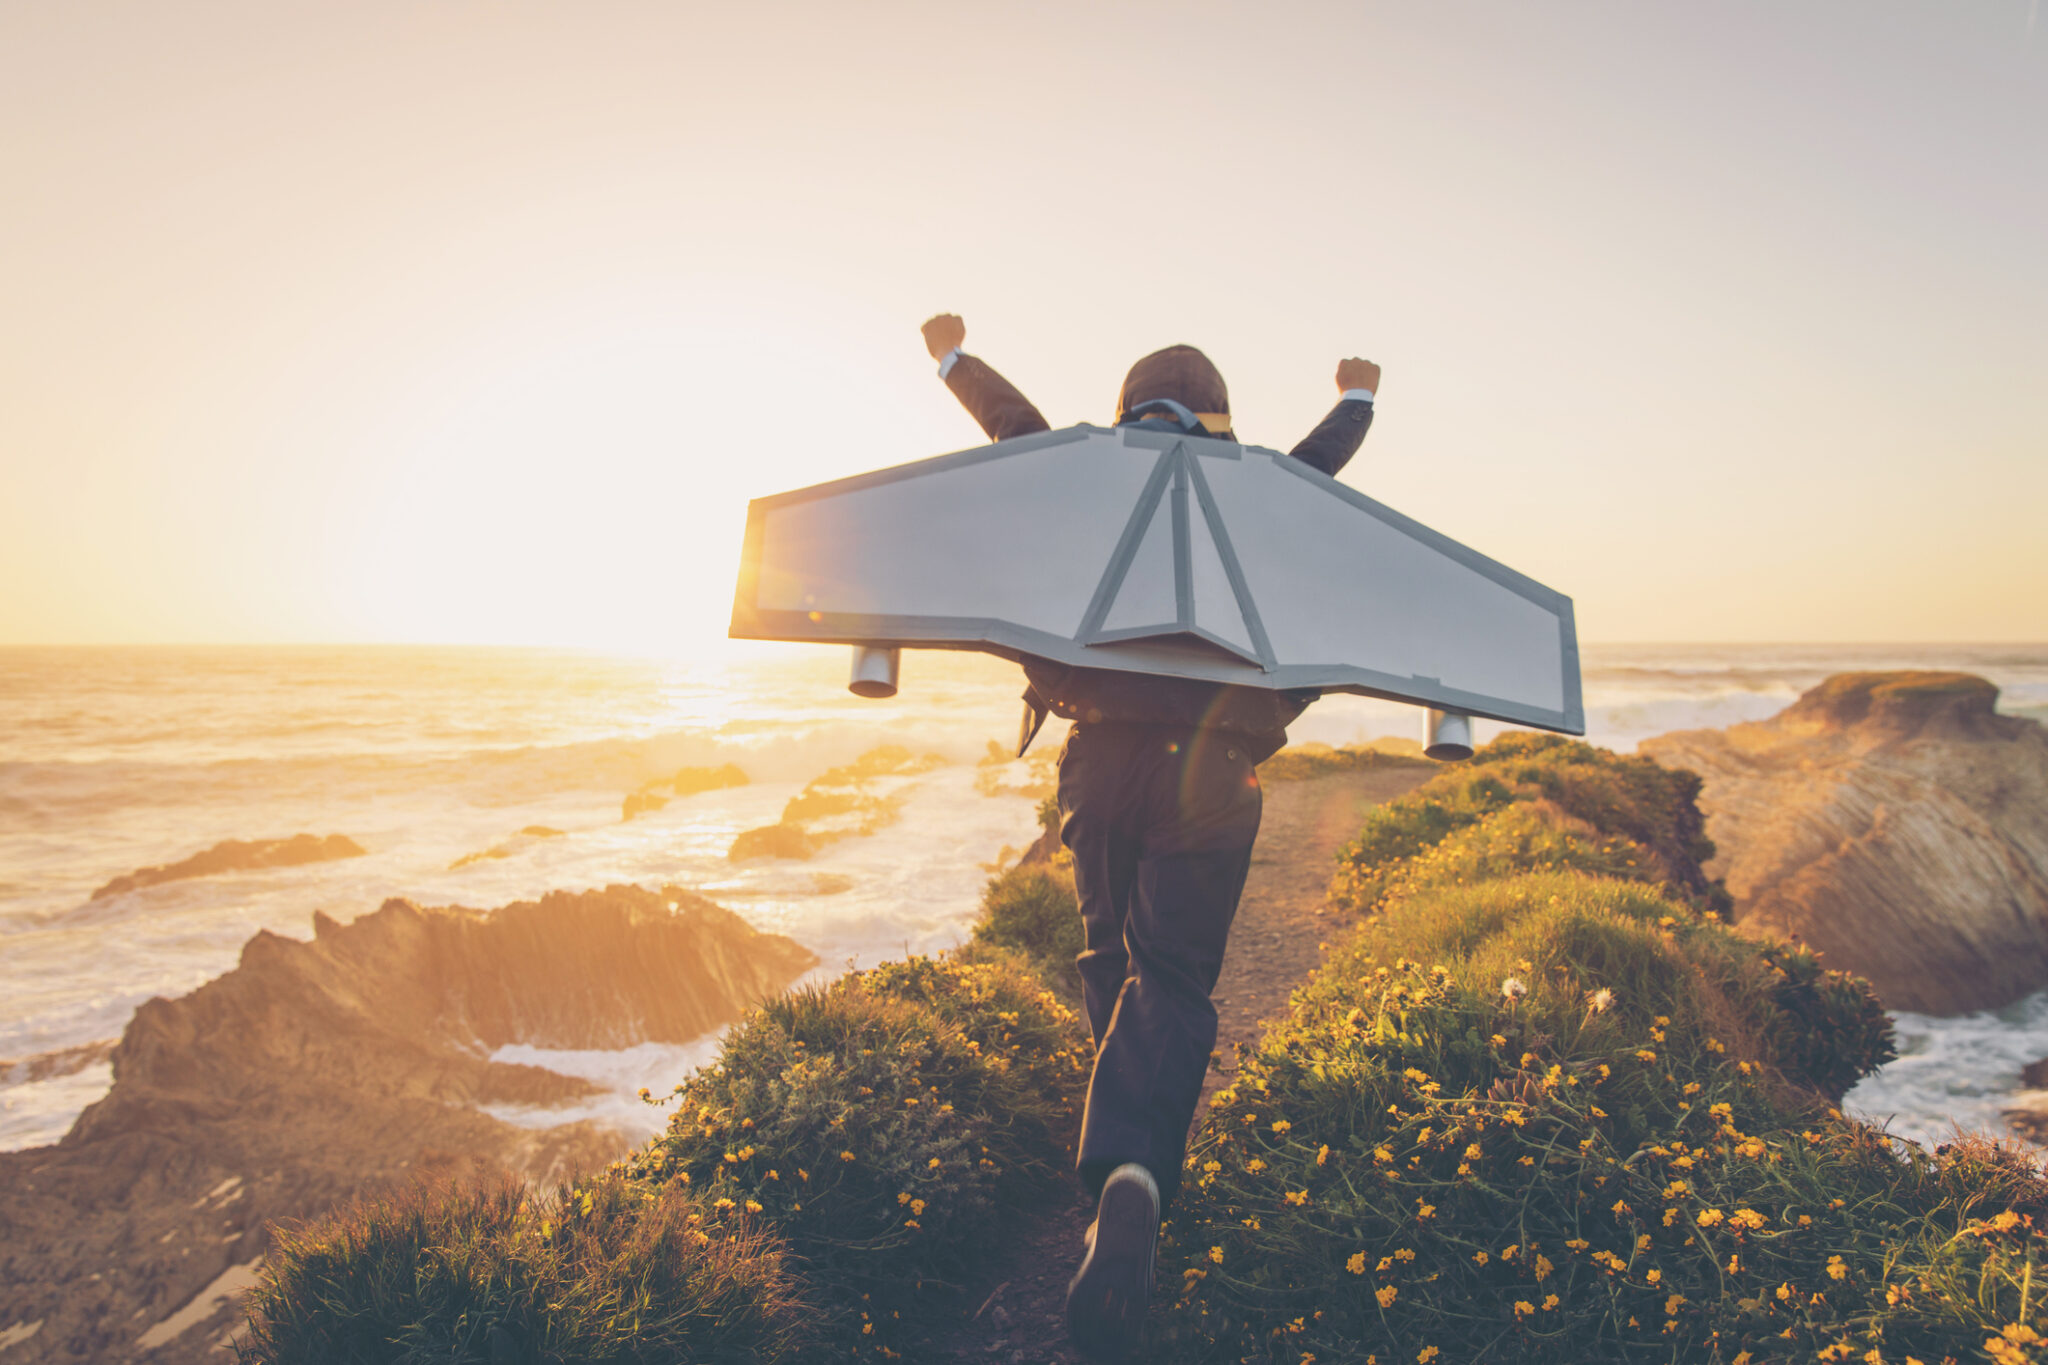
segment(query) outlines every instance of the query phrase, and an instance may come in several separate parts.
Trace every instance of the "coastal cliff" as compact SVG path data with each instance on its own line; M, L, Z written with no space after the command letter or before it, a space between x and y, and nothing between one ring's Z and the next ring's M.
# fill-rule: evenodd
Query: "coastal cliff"
M503 1123L481 1105L559 1106L594 1093L592 1083L536 1067L490 1061L491 1051L513 1042L553 1048L609 1048L691 1040L727 1023L816 964L794 941L754 931L736 916L687 891L616 887L513 904L491 913L393 900L348 926L318 915L310 943L261 932L246 944L238 967L187 996L143 1004L112 1053L115 1086L54 1146L0 1155L0 1274L16 1339L8 1360L123 1358L149 1347L161 1362L203 1358L232 1323L225 1310L268 1248L267 1221L316 1216L345 1198L413 1176L498 1171L543 1180L602 1165L627 1150L627 1136L589 1121L538 1129Z
M1724 879L1742 932L1769 937L1794 936L1825 954L1830 965L1868 978L1891 1007L1941 1015L1995 1007L2048 985L2048 731L2036 722L1997 714L1995 686L1962 672L1847 673L1829 678L1772 719L1715 730L1677 732L1642 741L1641 753L1700 775L1708 833L1719 850L1706 871Z

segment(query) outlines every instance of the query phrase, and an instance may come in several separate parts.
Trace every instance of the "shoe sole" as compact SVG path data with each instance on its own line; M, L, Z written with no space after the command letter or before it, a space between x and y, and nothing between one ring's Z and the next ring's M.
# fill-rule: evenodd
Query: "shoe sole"
M1097 1361L1120 1361L1139 1344L1148 1309L1158 1220L1150 1193L1136 1180L1112 1181L1105 1189L1098 1210L1094 1242L1068 1289L1066 1309L1068 1333L1085 1358Z

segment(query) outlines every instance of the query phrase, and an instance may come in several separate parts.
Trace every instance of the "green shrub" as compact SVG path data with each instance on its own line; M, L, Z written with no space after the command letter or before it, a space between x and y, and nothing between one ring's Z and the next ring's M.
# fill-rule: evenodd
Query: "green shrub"
M1476 752L1474 764L1523 789L1534 791L1601 832L1627 836L1656 854L1664 880L1703 908L1725 915L1729 901L1706 877L1702 865L1714 857L1714 846L1704 833L1704 816L1696 804L1702 781L1690 771L1663 767L1648 757L1619 755L1562 736L1510 731Z
M527 1199L516 1186L419 1187L300 1230L282 1232L254 1304L259 1316L248 1354L260 1362L472 1362L781 1361L889 1356L897 1324L925 1291L951 1287L993 1245L1000 1216L1040 1201L1062 1176L1089 1054L1086 1032L1020 956L986 947L976 960L912 958L797 992L757 1009L727 1034L718 1064L678 1086L669 1129L602 1175L547 1199Z
M982 898L983 914L972 931L975 943L1021 951L1031 959L1039 972L1071 997L1078 993L1080 981L1074 958L1085 948L1085 931L1079 912L1071 868L1039 863L1013 866L990 880Z
M1331 894L1336 905L1367 915L1383 904L1396 881L1414 875L1405 864L1457 832L1513 805L1540 799L1580 823L1559 829L1580 839L1563 864L1660 884L1670 893L1712 913L1724 915L1730 902L1723 887L1707 878L1701 865L1714 855L1696 801L1700 783L1695 774L1661 767L1648 758L1620 756L1557 736L1512 731L1480 749L1471 762L1448 768L1411 793L1374 810L1356 838L1341 851ZM1598 866L1588 860L1590 843L1621 838L1637 847L1620 855L1637 859L1632 867ZM1524 867L1543 866L1533 849Z
M680 1180L714 1205L759 1215L782 1232L827 1311L821 1320L842 1346L881 1345L920 1291L958 1285L961 1271L989 1247L996 1217L1044 1196L1066 1163L1064 1139L1086 1072L1086 1039L1072 1013L1023 967L1011 962L919 958L859 973L770 1002L727 1035L719 1062L678 1089L678 1110L665 1133L632 1157L627 1173L652 1187Z
M680 1185L650 1189L610 1175L546 1196L533 1196L514 1180L414 1186L390 1197L365 1201L310 1226L277 1229L264 1280L248 1301L251 1325L241 1356L268 1365L350 1365L420 1361L507 1365L511 1362L759 1361L798 1356L812 1339L806 1305L777 1244L752 1220L711 1209Z
M1586 746L1517 740L1491 762L1448 774L1374 814L1337 883L1368 916L1352 941L1332 953L1204 1118L1162 1267L1182 1288L1157 1357L1179 1361L1742 1361L2044 1360L2039 1285L2048 1245L2032 1220L2048 1216L2048 1188L2032 1160L1976 1142L1928 1155L1845 1120L1830 1102L1891 1054L1889 1023L1867 986L1790 947L1741 939L1706 912L1688 787Z

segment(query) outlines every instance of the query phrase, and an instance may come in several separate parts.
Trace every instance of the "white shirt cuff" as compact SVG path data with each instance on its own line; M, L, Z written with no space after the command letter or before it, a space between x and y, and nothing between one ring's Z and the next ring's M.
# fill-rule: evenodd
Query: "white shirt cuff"
M1374 391L1366 388L1355 388L1344 390L1341 395L1340 401L1361 401L1372 403L1375 397Z
M962 353L959 347L953 348L940 360L937 373L942 380L948 376L951 370L960 358Z

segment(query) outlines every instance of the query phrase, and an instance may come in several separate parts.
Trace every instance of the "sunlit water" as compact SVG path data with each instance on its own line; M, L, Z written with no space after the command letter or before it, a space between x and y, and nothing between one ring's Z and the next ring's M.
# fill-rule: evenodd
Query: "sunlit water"
M1020 680L1014 667L976 656L909 654L900 699L862 702L845 692L844 653L796 649L713 664L546 651L395 647L0 649L0 1059L19 1059L117 1035L141 1000L184 993L231 967L257 929L308 938L315 909L347 922L392 896L481 907L615 882L694 885L762 928L788 934L820 954L827 970L950 945L965 936L989 862L1037 833L1032 800L977 793L974 764L990 740L1014 736ZM1767 717L1827 674L1849 668L1962 667L2004 686L2006 710L2048 716L2048 649L1662 646L1587 650L1588 737L1624 749L1649 734ZM1901 1131L1940 1133L1952 1119L1988 1128L2021 1063L2048 1054L2048 1005L2038 1001L1988 1019L1900 1021L1915 1051L1851 1098ZM911 781L899 823L831 846L809 863L727 861L735 834L777 820L786 801L823 770L887 741L950 760ZM220 841L301 833L346 833L370 852L349 861L172 883L93 903L93 888L140 866L175 861ZM659 1119L631 1098L639 1084L663 1092L715 1045L712 1040L600 1054L510 1054L601 1081L617 1098L584 1109L501 1115L528 1124L590 1115L649 1130ZM112 1080L106 1063L0 1090L0 1149L52 1142ZM1414 710L1341 696L1318 704L1293 728L1294 739L1341 743L1418 730ZM682 766L728 763L745 768L753 785L673 800L663 811L622 822L623 795ZM567 833L456 871L449 864L536 823Z

